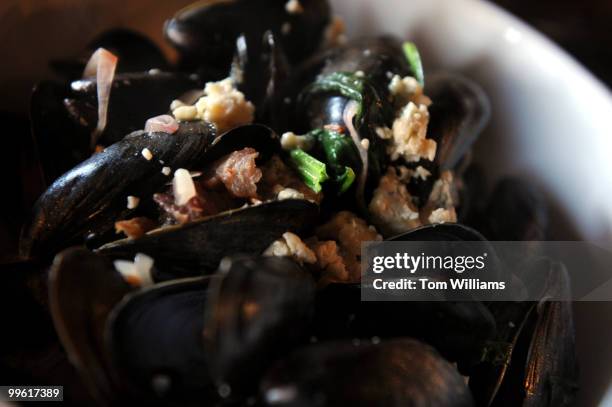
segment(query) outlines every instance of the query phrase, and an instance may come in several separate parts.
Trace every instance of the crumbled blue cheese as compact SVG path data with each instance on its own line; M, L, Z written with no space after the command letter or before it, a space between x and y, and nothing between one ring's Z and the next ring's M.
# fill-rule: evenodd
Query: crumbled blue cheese
M193 106L187 105L181 105L175 101L173 103L174 108L172 112L175 118L182 121L199 120L204 120L211 123L216 127L219 134L238 126L248 124L252 122L254 118L254 105L246 99L244 94L235 88L231 78L227 78L217 82L208 82L204 89L204 96L200 97Z
M152 153L148 148L144 148L143 150L142 148L141 154L145 159L149 161L153 158L153 154Z
M277 200L296 199L304 199L304 194L294 189L290 188L283 188L277 195Z
M197 196L195 185L193 181L190 173L185 169L180 168L175 171L172 186L173 184L173 192L176 205L184 205L188 203L191 198Z
M285 5L285 9L287 13L292 14L299 14L303 12L304 10L302 6L299 1L300 0L289 0Z
M457 194L453 178L453 173L447 170L441 173L439 179L435 182L433 186L427 202L421 210L421 218L429 223L434 223L457 222L457 217L455 208L456 196Z
M170 105L170 110L173 111L180 107L187 105L182 101L177 99L176 99L172 101Z
M456 222L456 214L454 210L442 208L438 208L431 212L431 213L428 217L428 222L431 224L439 224L449 222Z
M172 110L172 113L176 120L181 121L192 121L198 119L198 111L195 106L191 106L183 105L184 106L179 106Z
M285 150L289 151L298 148L304 151L309 151L314 145L315 141L313 137L306 135L297 135L292 132L284 132L281 137L281 147Z
M403 158L408 162L418 162L421 158L433 161L436 151L437 146L435 141L427 138L426 135L429 118L429 112L425 105L417 105L410 101L400 112L399 116L393 121L391 143L388 147L387 152L393 161Z
M287 257L291 257L298 262L311 264L316 263L317 259L316 255L300 238L300 237L290 232L287 232L282 235L282 238L275 241L264 251L263 255L266 256Z
M407 168L406 166L401 165L397 167L399 179L403 182L407 183L411 181L412 178L416 179L420 179L424 181L430 176L431 176L431 172L422 166L418 166L414 169Z
M140 200L138 197L132 196L131 195L127 197L127 208L130 209L134 209L137 207L138 207Z
M166 166L164 166L161 171L164 175L169 176L171 173L171 168Z
M394 101L395 106L405 106L408 102L412 102L418 105L423 105L428 106L431 104L431 100L423 92L423 88L419 82L412 76L401 77L398 75L393 75L388 86L389 91Z
M153 267L154 261L152 258L145 254L141 253L137 253L133 261L125 260L114 260L114 268L119 272L126 281L133 285L140 286L148 286L153 284L151 273Z

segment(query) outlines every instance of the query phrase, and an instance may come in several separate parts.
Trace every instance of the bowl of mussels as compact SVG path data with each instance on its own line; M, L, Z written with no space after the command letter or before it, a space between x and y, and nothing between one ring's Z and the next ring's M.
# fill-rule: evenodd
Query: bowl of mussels
M528 301L362 301L362 243L394 241L516 241L609 239L612 221L607 113L612 110L610 93L576 62L526 25L487 3L430 1L235 0L167 3L152 14L151 5L120 8L116 16L92 17L95 2L70 6L75 19L56 17L75 38L42 52L47 65L28 81L35 83L27 107L2 114L15 136L17 175L5 185L19 196L2 225L8 250L1 264L7 347L2 351L0 385L62 385L64 401L74 405L231 406L545 406L595 405L603 397L612 375L609 367L611 331L605 327L606 304L574 304L543 297ZM51 9L39 13L16 6L26 28L25 45L56 37ZM571 291L569 279L561 275L554 285Z

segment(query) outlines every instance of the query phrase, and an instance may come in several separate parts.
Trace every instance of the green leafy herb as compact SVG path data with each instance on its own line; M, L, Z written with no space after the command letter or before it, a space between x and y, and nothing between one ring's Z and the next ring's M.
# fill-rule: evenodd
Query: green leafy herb
M339 186L338 194L342 194L348 190L355 180L356 176L355 173L351 167L346 166L344 167L345 171L336 178L336 182Z
M415 78L424 87L424 74L423 67L421 59L420 54L415 44L411 42L404 42L402 47L405 56L409 64L413 74Z
M295 149L290 152L290 156L293 164L302 178L305 184L317 193L321 191L322 188L321 183L329 179L329 177L326 171L326 165L309 154L300 149Z
M357 168L361 165L359 155L353 142L348 136L336 131L325 129L315 129L308 134L315 137L325 157L324 160L327 164L331 172L330 177L334 179L335 183L339 186L338 191L340 194L349 189L355 179L355 173L353 168Z

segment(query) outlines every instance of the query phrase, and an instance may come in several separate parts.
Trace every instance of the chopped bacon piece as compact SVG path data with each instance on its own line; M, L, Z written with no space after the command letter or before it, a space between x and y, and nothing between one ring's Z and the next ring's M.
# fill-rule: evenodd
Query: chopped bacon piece
M257 197L257 184L262 176L261 170L257 168L255 161L259 154L257 151L248 147L241 150L236 151L222 158L214 163L211 171L213 175L204 181L204 185L210 188L214 188L218 186L220 182L224 184L227 189L233 196L241 198L253 198Z
M155 222L145 217L136 217L131 219L115 222L115 229L118 234L122 232L129 238L136 239L142 237L144 234L153 229L157 226Z

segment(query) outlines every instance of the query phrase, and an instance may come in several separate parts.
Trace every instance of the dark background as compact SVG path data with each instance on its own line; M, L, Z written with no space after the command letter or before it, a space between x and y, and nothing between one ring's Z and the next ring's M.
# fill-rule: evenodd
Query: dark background
M501 6L527 22L559 44L593 72L610 87L612 87L612 0L495 0L492 2Z

